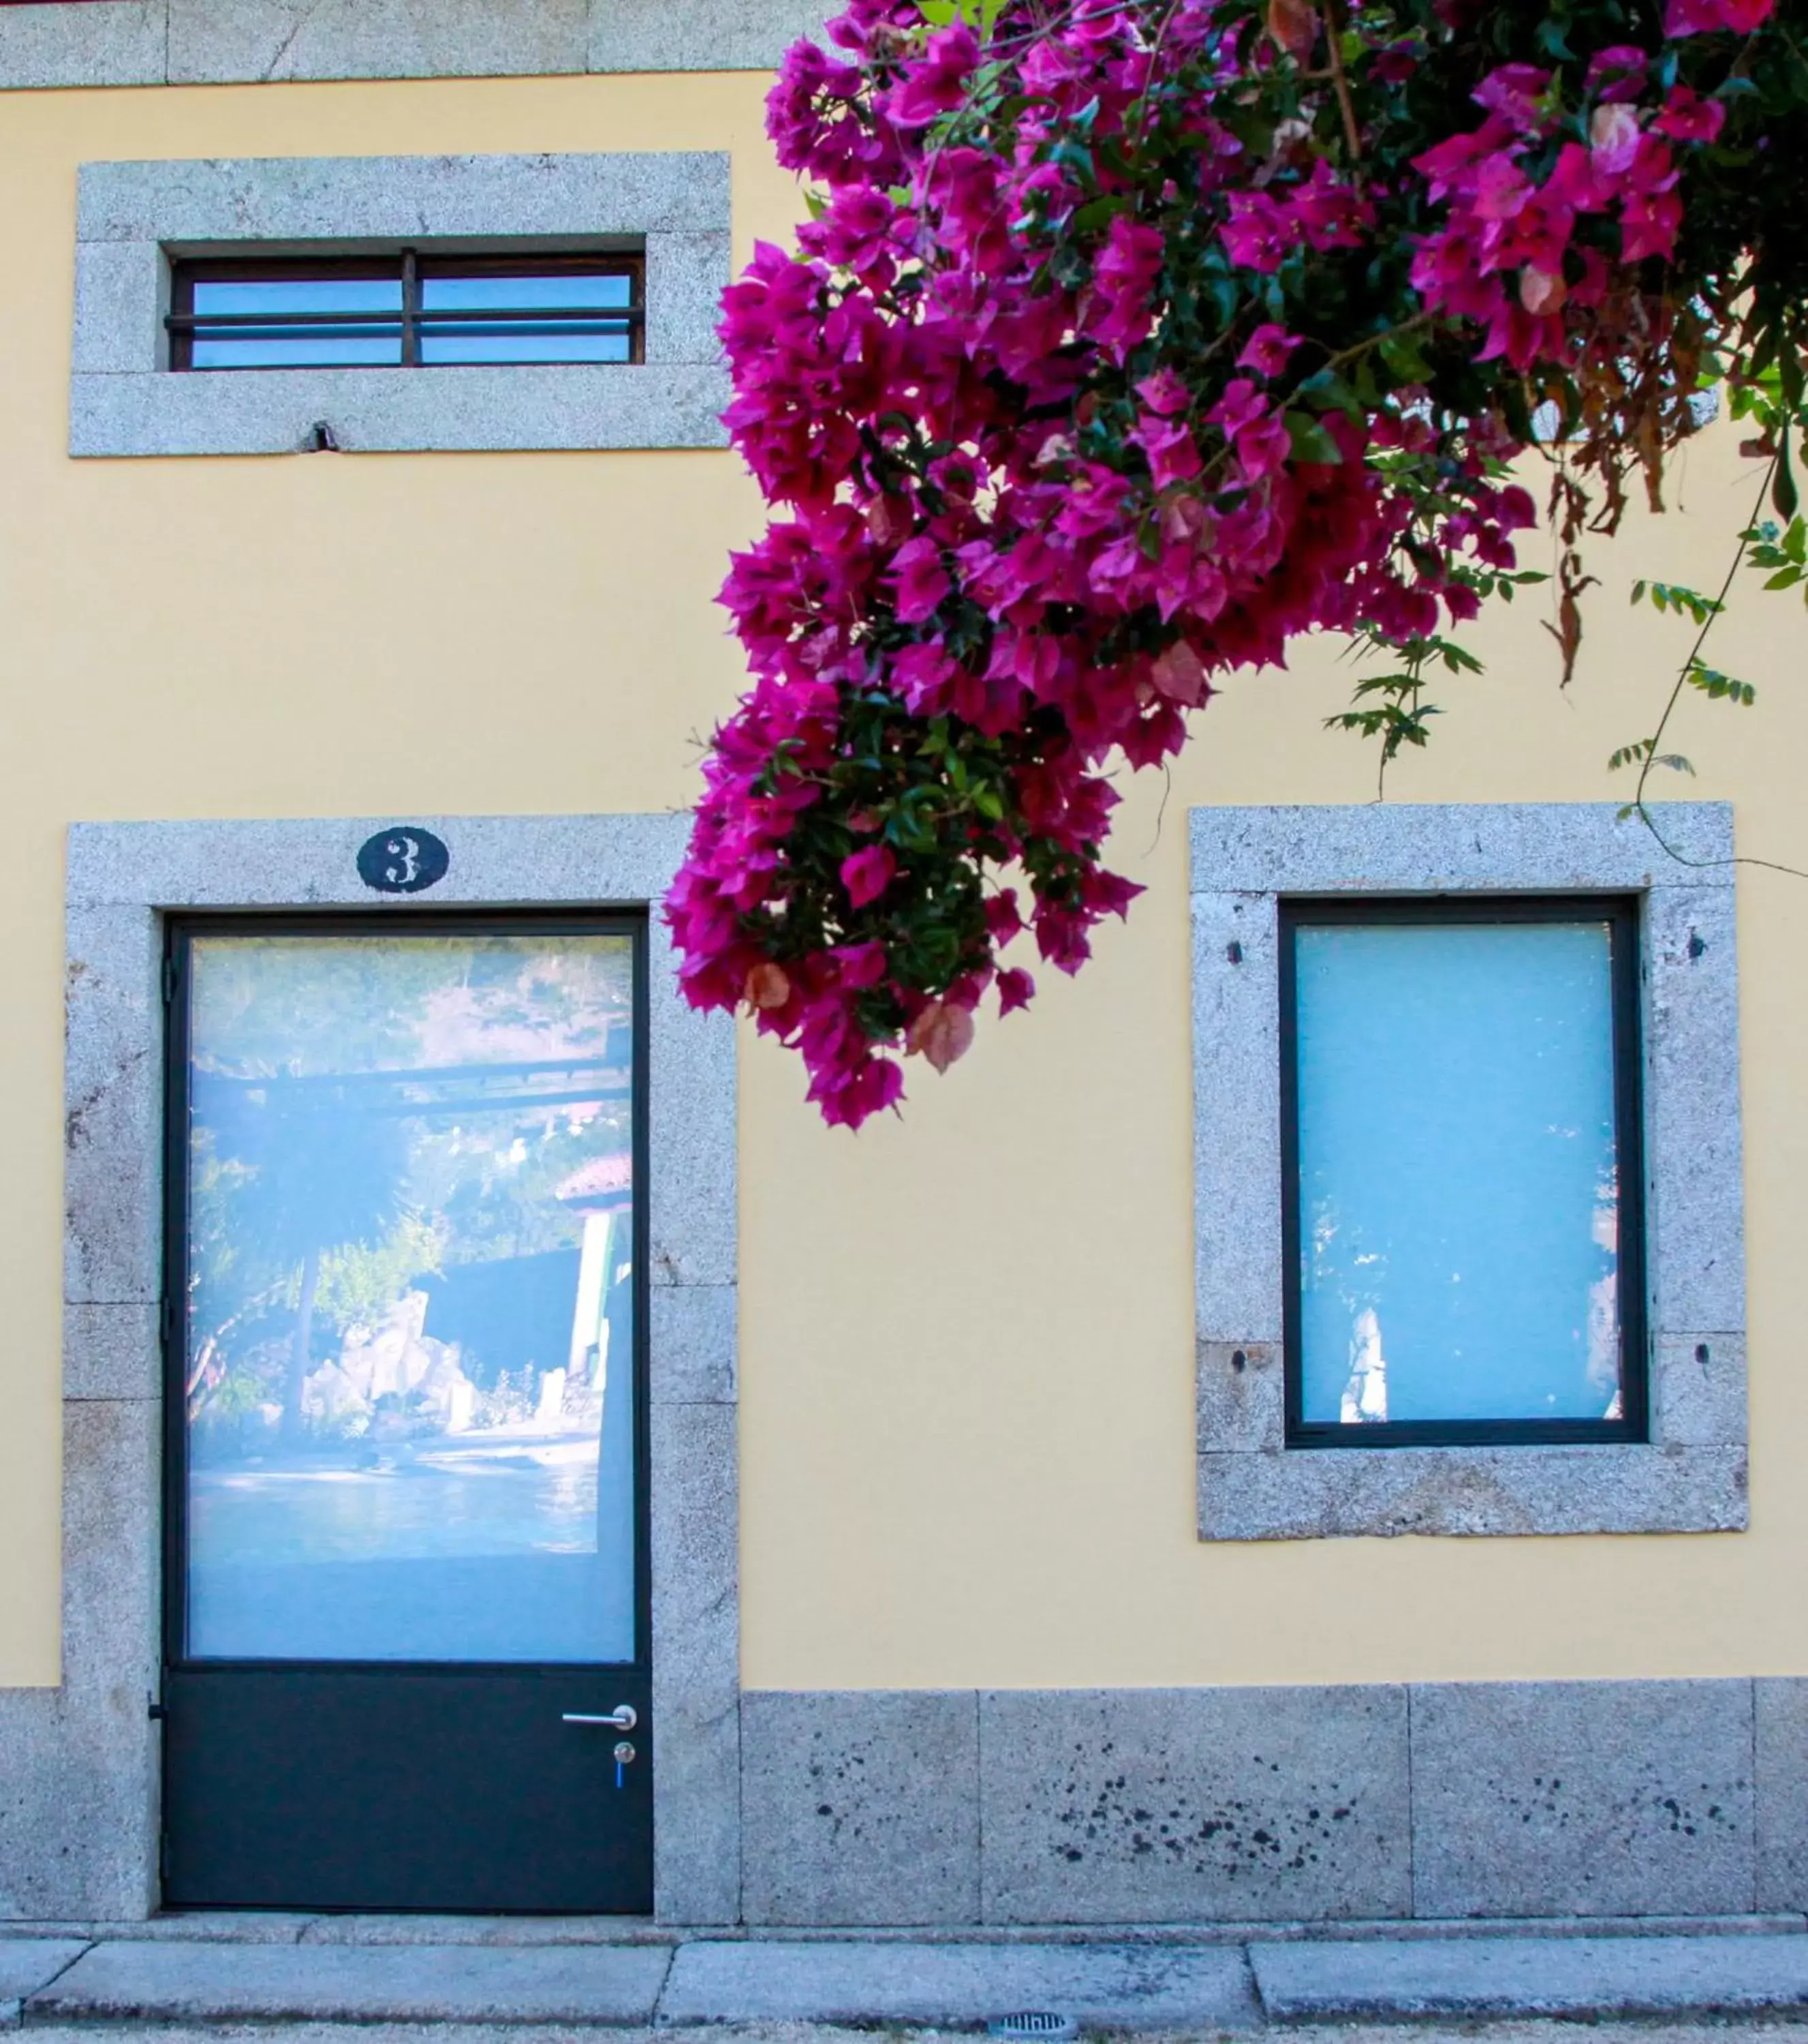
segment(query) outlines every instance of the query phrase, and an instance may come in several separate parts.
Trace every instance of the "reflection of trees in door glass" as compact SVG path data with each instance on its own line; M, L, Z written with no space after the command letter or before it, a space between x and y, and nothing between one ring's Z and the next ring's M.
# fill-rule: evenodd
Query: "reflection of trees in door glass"
M191 944L188 1412L190 1447L191 1621L248 1638L271 1608L270 1571L341 1563L370 1564L620 1554L612 1563L625 1611L631 1581L631 942L628 937L474 934L461 936L198 937ZM418 1573L386 1585L374 1636L312 1651L391 1654L398 1599L416 1608L432 1586ZM497 1600L539 1602L555 1632L551 1573L482 1585ZM308 1635L327 1582L317 1574L305 1588L283 1577L291 1634ZM241 1639L206 1651L304 1651ZM595 1617L593 1582L578 1599ZM343 1597L328 1630L347 1624Z

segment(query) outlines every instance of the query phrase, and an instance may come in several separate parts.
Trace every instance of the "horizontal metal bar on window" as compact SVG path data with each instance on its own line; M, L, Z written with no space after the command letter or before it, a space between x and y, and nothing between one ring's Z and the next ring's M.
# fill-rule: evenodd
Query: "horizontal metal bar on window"
M494 310L463 308L440 312L423 309L413 317L416 327L443 333L539 332L550 328L566 332L616 331L643 324L645 313L638 307L578 307L552 309L500 308ZM285 332L295 328L363 328L399 332L404 320L400 310L382 312L167 314L163 325L172 332L190 333L229 331L243 335Z

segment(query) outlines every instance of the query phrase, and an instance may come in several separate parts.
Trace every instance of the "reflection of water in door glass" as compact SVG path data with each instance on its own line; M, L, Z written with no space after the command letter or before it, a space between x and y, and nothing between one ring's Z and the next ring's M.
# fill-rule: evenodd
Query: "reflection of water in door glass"
M199 936L190 946L187 1630L195 1658L608 1662L634 1658L631 1078L632 941L628 936L384 934L379 937Z

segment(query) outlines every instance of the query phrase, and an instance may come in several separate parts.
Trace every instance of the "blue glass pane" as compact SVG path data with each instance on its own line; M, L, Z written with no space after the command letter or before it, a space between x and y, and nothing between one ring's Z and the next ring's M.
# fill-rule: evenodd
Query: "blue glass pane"
M197 370L321 367L398 367L401 362L399 328L393 332L359 333L243 332L228 336L196 335L192 348L191 366Z
M603 307L626 309L631 302L631 279L625 275L555 274L536 276L428 276L421 281L421 302L427 310L545 309Z
M528 332L509 330L530 323L501 320L485 328L483 313L567 312L575 314L625 313L631 303L631 279L627 276L555 274L539 276L428 277L421 282L421 300L424 313L471 313L477 319L458 323L460 331L448 332L427 320L421 328L421 360L427 365L482 363L621 363L631 359L631 341L625 322L601 332L583 330L600 322L594 317L573 318L570 323L532 321Z
M187 1523L190 1650L198 1658L584 1662L634 1658L632 945L626 936L471 936L199 937L191 949Z
M424 366L446 366L460 363L628 363L631 359L631 344L627 332L595 334L551 328L523 334L487 333L449 335L435 332L430 328L422 330L420 358Z
M401 359L401 285L398 279L336 279L195 282L192 309L197 317L254 314L267 324L194 334L191 364L197 369L350 366L398 366ZM284 314L333 313L391 313L398 316L393 325L324 330L284 324Z
M1614 1133L1610 925L1533 924L1299 926L1296 932L1303 1418L1311 1423L1618 1417L1620 1347L1616 1289L1618 1210Z
M401 312L401 288L399 279L366 279L328 278L255 280L197 280L193 286L194 310L198 315Z

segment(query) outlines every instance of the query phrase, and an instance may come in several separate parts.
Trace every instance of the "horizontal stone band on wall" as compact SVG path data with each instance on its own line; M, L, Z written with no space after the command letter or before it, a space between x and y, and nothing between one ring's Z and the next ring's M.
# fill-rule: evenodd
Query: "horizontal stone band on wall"
M1336 1919L1735 1915L1808 1908L1808 1680L1763 1679L1139 1690L745 1692L743 1700L743 1908L753 1926L1161 1924Z
M790 42L818 30L831 9L822 0L60 0L57 3L0 6L0 90L92 86L772 69Z
M1732 818L1725 804L1662 805L1667 851L1644 824L1606 804L1199 808L1191 812L1198 1532L1204 1541L1410 1535L1491 1535L1741 1531L1749 1522L1741 1141ZM1640 899L1645 1235L1650 1350L1649 1443L1580 1446L1288 1448L1285 1436L1279 903L1287 897L1578 893L1633 894Z
M714 330L731 264L729 157L721 152L91 162L79 171L70 426L71 455L105 457L282 453L302 448L318 422L349 452L724 448L728 379ZM548 242L644 252L647 313L643 363L170 372L166 332L171 256L337 252L474 241L532 250ZM87 0L71 12L103 10L127 0Z

